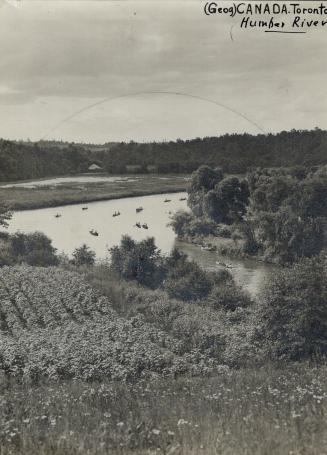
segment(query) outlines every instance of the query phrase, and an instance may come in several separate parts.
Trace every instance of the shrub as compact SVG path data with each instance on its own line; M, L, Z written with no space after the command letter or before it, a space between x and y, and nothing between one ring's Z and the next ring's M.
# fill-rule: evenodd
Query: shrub
M251 300L247 294L231 280L228 281L219 285L214 286L206 300L206 304L210 306L215 309L222 309L230 311L234 311L238 308L246 308L251 304Z
M282 358L298 360L318 354L324 356L327 352L327 283L326 260L320 257L312 259L304 259L292 267L287 269L276 271L270 278L260 297L260 306L258 314L260 331L258 337L265 341L266 353L275 358Z
M195 216L188 212L179 210L171 217L171 221L169 224L173 229L176 234L180 237L191 237L202 236L215 235L217 230L217 224L213 221L208 218L204 217L199 217Z
M90 266L94 265L96 256L96 253L92 250L85 244L84 244L80 247L75 249L73 253L73 259L72 261L74 265L80 266L85 265Z
M12 213L9 211L7 206L2 203L0 205L0 226L7 228L8 226L8 222L12 217Z
M186 229L192 218L192 213L181 210L178 210L171 218L171 222L168 224L171 226L178 237L184 237L186 234Z
M175 264L170 266L168 270L166 279L163 286L169 296L175 298L187 301L201 299L207 296L211 289L213 284L207 273L203 270L194 262L187 261L186 256L182 256Z
M111 268L117 273L119 277L128 280L134 280L141 284L151 287L155 287L161 282L163 275L162 261L160 256L160 252L154 242L154 238L148 238L139 242L134 241L132 238L126 235L122 237L120 246L115 246L110 249L111 257Z
M41 266L50 266L58 264L58 259L56 255L56 250L52 245L52 241L44 234L40 232L36 232L28 234L19 232L11 236L11 255L16 263L27 263L28 265Z

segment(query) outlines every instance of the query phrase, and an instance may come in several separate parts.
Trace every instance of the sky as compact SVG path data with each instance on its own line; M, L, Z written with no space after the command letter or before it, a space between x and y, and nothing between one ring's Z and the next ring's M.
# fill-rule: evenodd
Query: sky
M311 30L304 34L264 33L261 29L243 30L239 27L240 18L218 15L206 16L203 12L203 2L188 0L110 1L100 0L0 0L0 137L11 139L50 139L98 143L117 141L156 141L182 139L246 132L254 134L296 129L327 128L327 86L325 82L327 70L326 46L327 42L327 27Z

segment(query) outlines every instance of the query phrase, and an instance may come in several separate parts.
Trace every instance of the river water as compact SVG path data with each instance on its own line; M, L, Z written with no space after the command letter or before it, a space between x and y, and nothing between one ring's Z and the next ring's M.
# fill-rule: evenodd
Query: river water
M18 231L26 232L41 231L51 238L55 247L61 252L71 255L75 248L85 243L94 251L99 259L107 257L109 248L120 243L121 235L128 234L136 240L140 240L150 236L155 237L156 244L164 254L168 254L175 245L206 269L215 270L223 267L216 262L226 262L236 281L253 295L257 293L263 280L269 274L271 267L251 260L232 260L221 257L215 252L203 251L198 246L178 241L172 229L168 225L171 214L180 209L187 209L186 201L180 200L186 197L186 193L174 193L131 198L124 198L115 200L94 202L90 203L15 212L7 230L11 233ZM135 223L147 224L148 229L138 228ZM91 235L89 231L93 229L98 232L98 236ZM141 212L135 213L138 207L144 208ZM114 212L120 212L119 216L113 217ZM82 210L85 206L88 210Z

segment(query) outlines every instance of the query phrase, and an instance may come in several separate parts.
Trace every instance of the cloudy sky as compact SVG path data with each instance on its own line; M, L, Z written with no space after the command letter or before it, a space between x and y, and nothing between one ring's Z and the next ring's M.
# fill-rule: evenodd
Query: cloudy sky
M265 33L260 30L243 31L239 27L239 19L222 16L204 16L202 1L135 1L36 0L10 1L0 0L0 137L37 140L43 137L88 142L164 140L209 136L235 132L259 133L293 129L327 128L326 46L327 42L327 29L316 29L300 35Z

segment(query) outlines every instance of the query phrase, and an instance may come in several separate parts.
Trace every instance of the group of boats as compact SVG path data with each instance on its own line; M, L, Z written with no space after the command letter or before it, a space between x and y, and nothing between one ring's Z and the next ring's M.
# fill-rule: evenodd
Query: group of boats
M140 222L136 222L135 227L140 228L147 229L145 230L149 229L148 224L146 223L141 224ZM90 232L89 233L94 236L99 236L98 230L92 229L88 231ZM112 216L115 217L116 217L121 215L120 211L115 211ZM136 209L136 213L143 211L143 207L139 207L137 208ZM61 217L61 214L58 213L54 216L57 218ZM86 207L82 207L82 210L88 210L88 207L84 206Z
M142 228L147 230L149 228L147 223L142 223L138 221L134 226L140 229ZM89 233L94 236L99 236L99 232L94 229L91 229L90 231L89 229ZM136 213L140 213L144 210L142 206L136 208ZM121 215L120 211L115 211L112 216L116 217ZM163 202L167 203L171 202L171 199L166 198ZM62 215L58 212L55 216L56 218L60 218ZM83 206L82 209L83 211L88 210L88 206ZM184 201L188 198L184 197L182 197L178 200L183 201ZM171 212L168 213L171 214Z
M226 263L218 261L216 261L216 264L222 267L230 269L235 268L235 266L233 264L229 263L226 264Z
M148 227L147 223L145 223L141 224L140 222L136 222L135 227L146 229L148 229Z

